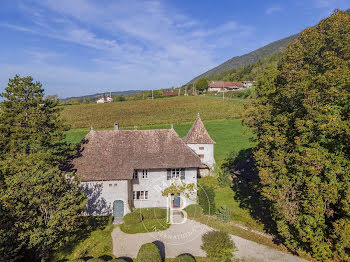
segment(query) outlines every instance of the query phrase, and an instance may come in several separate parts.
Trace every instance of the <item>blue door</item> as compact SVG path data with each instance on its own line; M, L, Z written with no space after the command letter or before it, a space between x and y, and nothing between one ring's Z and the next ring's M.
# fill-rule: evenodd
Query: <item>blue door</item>
M173 207L177 208L175 207L180 207L180 194L176 194L178 195L174 195L173 206Z
M122 200L117 200L113 202L113 216L116 217L123 217L124 215L124 204Z

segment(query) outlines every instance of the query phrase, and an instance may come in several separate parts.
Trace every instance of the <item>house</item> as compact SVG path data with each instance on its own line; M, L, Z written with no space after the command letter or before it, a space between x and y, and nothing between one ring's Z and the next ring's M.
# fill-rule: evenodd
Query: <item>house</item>
M162 90L162 96L175 96L179 95L179 90Z
M222 92L223 90L226 91L232 91L239 90L244 88L244 86L242 82L237 82L219 81L211 81L209 84L208 91L211 92Z
M104 96L97 100L96 103L105 103L112 102L113 100L112 96L110 95L108 96Z
M245 88L249 88L253 86L254 82L257 82L255 81L242 81L242 83Z
M81 142L79 153L73 161L73 166L82 179L81 185L87 196L88 200L86 215L112 215L116 217L122 217L133 208L165 207L181 208L196 202L196 196L197 176L208 175L209 171L215 164L214 155L214 141L210 138L199 116L184 139L181 139L173 129L137 130L118 130L120 125L116 124L114 130L91 131ZM164 191L172 185L178 184L193 185L193 191L174 194L164 195Z

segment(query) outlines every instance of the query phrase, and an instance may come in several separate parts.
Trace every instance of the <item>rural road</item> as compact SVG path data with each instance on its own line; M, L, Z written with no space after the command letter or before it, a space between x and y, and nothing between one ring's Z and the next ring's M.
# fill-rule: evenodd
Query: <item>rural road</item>
M162 257L172 258L184 253L189 253L195 256L206 256L204 252L200 247L202 244L201 236L205 233L214 230L214 229L193 220L187 220L187 222L183 224L178 224L172 225L166 230L158 232L154 232L134 234L127 234L121 231L119 227L115 228L112 233L113 249L113 254L117 257L128 257L135 258L141 245L145 243L154 242L161 251ZM300 258L266 246L250 241L234 235L230 235L236 246L239 251L234 252L234 258L247 259L255 261L276 261L291 262L306 261Z

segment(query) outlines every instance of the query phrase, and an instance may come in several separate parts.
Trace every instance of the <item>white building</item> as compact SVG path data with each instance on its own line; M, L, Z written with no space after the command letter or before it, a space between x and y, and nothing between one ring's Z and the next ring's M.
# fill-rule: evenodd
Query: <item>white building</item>
M112 96L110 95L111 96L102 97L95 102L97 103L106 103L114 101L113 100Z
M181 208L196 202L196 195L197 177L201 174L208 174L215 163L213 146L215 142L211 139L198 115L197 119L185 138L181 139L173 129L137 130L119 130L117 124L114 130L92 131L82 140L80 153L73 161L74 167L82 177L82 186L88 198L87 215L112 215L116 217L122 217L133 208L161 207L165 208L170 205ZM163 196L162 192L173 183L183 183L193 185L195 190L191 192L185 192L178 195L169 195Z

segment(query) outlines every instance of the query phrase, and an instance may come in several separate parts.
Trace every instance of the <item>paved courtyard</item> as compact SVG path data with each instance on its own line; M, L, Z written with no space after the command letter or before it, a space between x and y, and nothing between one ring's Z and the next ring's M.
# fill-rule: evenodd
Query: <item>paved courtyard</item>
M122 232L118 226L112 231L113 247L113 254L117 257L128 257L135 258L142 244L152 242L156 244L161 251L162 257L172 258L184 253L189 253L195 256L205 256L205 254L201 248L202 243L201 236L207 232L215 230L207 226L192 220L187 220L187 222L183 224L176 224L172 225L165 231L134 234L127 234ZM284 261L288 262L297 261L306 261L300 258L260 244L241 238L237 236L231 235L232 240L235 242L238 251L234 252L234 257L244 259L242 258L250 259L254 261Z

